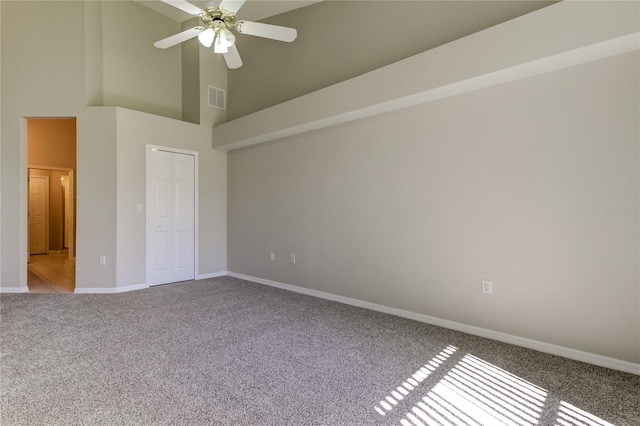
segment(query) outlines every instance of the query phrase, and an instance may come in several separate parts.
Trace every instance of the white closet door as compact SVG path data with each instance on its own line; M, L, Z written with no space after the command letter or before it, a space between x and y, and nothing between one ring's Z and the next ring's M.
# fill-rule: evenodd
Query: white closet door
M194 279L194 224L195 220L194 199L194 157L190 155L173 154L173 238L174 248L173 255L174 273L173 277L174 281L181 281Z
M147 281L149 285L155 285L193 279L195 275L194 242L195 214L194 203L194 169L195 161L193 155L181 154L151 149L147 173L147 218L149 222L147 226Z

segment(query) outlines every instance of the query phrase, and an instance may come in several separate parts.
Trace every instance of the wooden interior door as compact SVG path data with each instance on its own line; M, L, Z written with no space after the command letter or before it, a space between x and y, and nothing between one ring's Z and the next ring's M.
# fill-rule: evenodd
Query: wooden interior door
M29 222L29 254L42 254L47 252L48 207L49 185L49 177L29 177L29 192L28 196L29 202L28 208Z

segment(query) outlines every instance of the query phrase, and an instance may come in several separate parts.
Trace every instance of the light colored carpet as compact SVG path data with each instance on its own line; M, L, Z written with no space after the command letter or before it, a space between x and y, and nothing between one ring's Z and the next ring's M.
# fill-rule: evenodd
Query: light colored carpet
M640 377L617 372L401 318L255 284L228 277L162 286L136 292L108 295L11 294L0 297L0 423L4 425L66 425L70 424L111 425L278 425L461 424L542 424L639 425Z

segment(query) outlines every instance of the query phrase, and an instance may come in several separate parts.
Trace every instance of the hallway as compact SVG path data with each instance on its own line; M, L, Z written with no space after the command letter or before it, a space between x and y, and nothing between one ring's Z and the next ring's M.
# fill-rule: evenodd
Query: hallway
M31 255L28 267L28 285L30 293L73 293L75 286L75 260L68 260L68 253L50 254Z

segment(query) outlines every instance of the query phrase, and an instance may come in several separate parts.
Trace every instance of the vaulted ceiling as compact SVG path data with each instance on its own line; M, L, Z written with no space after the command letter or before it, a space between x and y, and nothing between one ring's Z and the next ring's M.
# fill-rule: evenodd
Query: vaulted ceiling
M402 0L321 1L313 5L266 18L265 23L297 28L298 36L294 43L279 43L257 37L238 37L237 44L244 61L244 67L229 71L229 92L233 100L229 105L228 118L233 119L363 74L414 55L437 47L552 4L555 1L507 0L502 1L482 0L439 0L408 1ZM477 52L480 61L483 52Z

